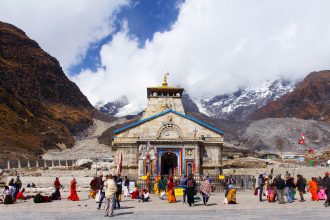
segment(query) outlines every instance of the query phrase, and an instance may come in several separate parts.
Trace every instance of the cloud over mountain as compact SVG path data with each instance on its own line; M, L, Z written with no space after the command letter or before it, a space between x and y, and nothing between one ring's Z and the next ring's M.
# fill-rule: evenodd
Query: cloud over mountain
M81 56L84 56L90 44L107 36L113 31L113 22L114 16L121 6L128 4L128 0L100 0L96 1L92 0L58 0L54 1L34 0L21 1L19 0L2 0L0 3L0 20L10 23L24 30L30 38L37 40L41 47L60 61L62 67L66 69L71 65L73 65L80 61Z
M193 0L182 3L178 18L169 31L154 34L152 41L146 41L144 47L139 47L137 38L129 35L124 25L123 30L113 36L113 40L103 46L100 52L102 65L97 72L86 70L72 78L92 102L113 100L124 94L130 101L141 102L145 99L145 86L161 84L161 73L167 69L171 74L169 80L172 85L179 84L185 87L192 96L201 96L209 94L219 94L235 90L240 87L257 85L263 82L281 77L292 79L301 78L311 71L329 68L330 51L328 49L330 45L330 15L327 10L330 6L330 1L271 1L264 2L258 1L201 1Z

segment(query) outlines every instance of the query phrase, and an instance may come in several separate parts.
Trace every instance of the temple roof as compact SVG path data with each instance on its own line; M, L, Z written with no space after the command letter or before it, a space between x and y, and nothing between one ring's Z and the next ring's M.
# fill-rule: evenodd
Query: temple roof
M169 113L173 113L180 116L192 121L213 131L219 134L224 135L224 132L221 130L217 128L199 120L195 118L184 114L171 109L168 109L164 111L146 118L133 123L125 126L114 131L114 134L117 134L122 132L126 130L137 126L145 122L149 121L153 119L164 115Z

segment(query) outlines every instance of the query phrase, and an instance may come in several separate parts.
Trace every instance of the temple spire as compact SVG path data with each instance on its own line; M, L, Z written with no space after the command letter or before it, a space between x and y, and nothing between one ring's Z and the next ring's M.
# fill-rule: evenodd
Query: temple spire
M167 77L169 74L167 70L164 74L164 79L162 85L162 87L168 87L167 78Z

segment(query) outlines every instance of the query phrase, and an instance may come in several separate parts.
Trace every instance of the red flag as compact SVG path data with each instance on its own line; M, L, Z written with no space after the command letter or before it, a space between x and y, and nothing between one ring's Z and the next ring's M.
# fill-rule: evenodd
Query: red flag
M122 174L122 152L121 154L119 166L119 173Z
M305 142L305 136L303 132L301 135L302 136L298 143L299 144L304 144Z

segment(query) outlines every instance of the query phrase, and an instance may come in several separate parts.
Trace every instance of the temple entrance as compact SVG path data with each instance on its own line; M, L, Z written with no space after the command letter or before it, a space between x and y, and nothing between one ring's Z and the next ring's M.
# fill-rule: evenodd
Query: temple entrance
M165 152L161 157L161 174L164 175L177 175L178 173L178 158L176 154L171 152Z

